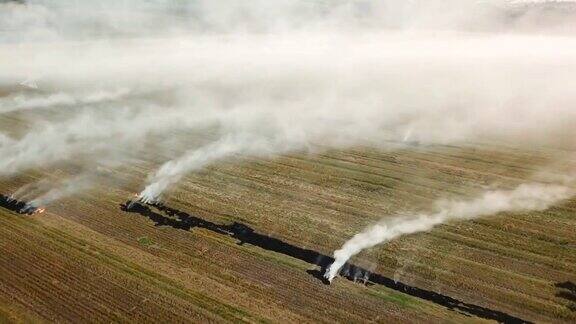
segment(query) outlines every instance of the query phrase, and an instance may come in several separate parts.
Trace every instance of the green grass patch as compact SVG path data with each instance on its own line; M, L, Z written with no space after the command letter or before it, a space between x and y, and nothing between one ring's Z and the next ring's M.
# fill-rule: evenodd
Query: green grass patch
M144 237L139 237L137 240L140 245L148 247L149 246L153 245L154 243L152 239L146 236L142 236Z
M401 307L406 308L416 308L421 302L411 296L404 294L392 291L377 290L373 289L370 289L366 292L370 295L395 304Z

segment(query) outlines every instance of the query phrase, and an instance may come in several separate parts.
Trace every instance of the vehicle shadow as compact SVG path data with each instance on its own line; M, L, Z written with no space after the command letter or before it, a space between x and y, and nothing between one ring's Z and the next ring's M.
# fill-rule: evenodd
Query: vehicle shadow
M240 245L247 243L269 251L274 251L301 260L317 267L316 269L306 271L311 275L326 284L331 284L324 276L325 271L334 261L333 257L309 249L305 249L266 235L255 232L252 228L244 224L235 222L229 225L220 225L200 218L167 206L163 204L153 204L147 205L139 202L129 201L121 205L121 209L127 212L137 213L150 219L155 222L156 226L168 226L178 229L188 231L196 227L205 229L237 239ZM414 297L426 300L464 314L493 320L503 323L529 323L529 322L503 312L461 301L439 293L411 286L370 271L350 263L346 263L340 271L339 275L349 280L367 285L378 284Z

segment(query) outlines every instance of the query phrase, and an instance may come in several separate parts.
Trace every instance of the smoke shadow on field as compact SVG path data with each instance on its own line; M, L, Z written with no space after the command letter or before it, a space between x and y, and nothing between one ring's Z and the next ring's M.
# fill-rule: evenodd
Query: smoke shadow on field
M139 202L129 201L121 205L121 209L127 212L137 213L154 221L156 226L168 226L178 229L188 231L194 228L202 228L237 239L239 245L247 243L269 251L273 251L301 260L318 267L317 269L306 271L327 285L331 283L323 276L326 270L334 261L333 257L309 249L305 249L266 235L255 232L252 228L244 224L235 222L229 225L219 225L162 204L153 204L147 205ZM412 286L402 283L352 264L346 263L342 268L339 274L346 279L368 285L378 284L415 297L426 300L458 312L504 323L529 323L521 319L505 313L480 306L463 302L454 298L435 292Z

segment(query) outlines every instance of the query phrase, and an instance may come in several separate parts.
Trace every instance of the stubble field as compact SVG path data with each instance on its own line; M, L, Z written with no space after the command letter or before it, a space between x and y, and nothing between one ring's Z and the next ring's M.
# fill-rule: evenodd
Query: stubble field
M437 198L472 196L487 186L512 187L532 177L543 166L570 156L571 152L550 148L519 149L502 145L475 143L459 146L390 145L390 151L365 148L319 151L313 154L291 154L269 159L236 158L190 175L165 197L166 208L147 206L128 212L121 206L141 188L142 181L158 164L158 155L111 171L118 185L104 184L52 204L43 215L23 216L4 208L0 210L0 319L15 322L141 321L334 322L403 322L511 320L570 322L576 319L574 287L576 275L576 200L570 200L543 212L502 214L476 220L445 224L428 233L411 235L369 250L352 259L352 263L380 275L377 282L356 282L340 277L328 286L319 277L321 258L328 258L346 239L382 218L428 210ZM4 195L48 175L65 177L75 166L67 164L2 178L0 188ZM3 127L15 127L19 114L2 116Z

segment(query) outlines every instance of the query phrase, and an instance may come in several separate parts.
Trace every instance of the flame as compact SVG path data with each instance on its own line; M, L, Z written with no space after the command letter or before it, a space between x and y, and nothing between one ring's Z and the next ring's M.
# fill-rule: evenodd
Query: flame
M46 209L45 208L41 208L37 210L37 213L40 214L44 213Z

